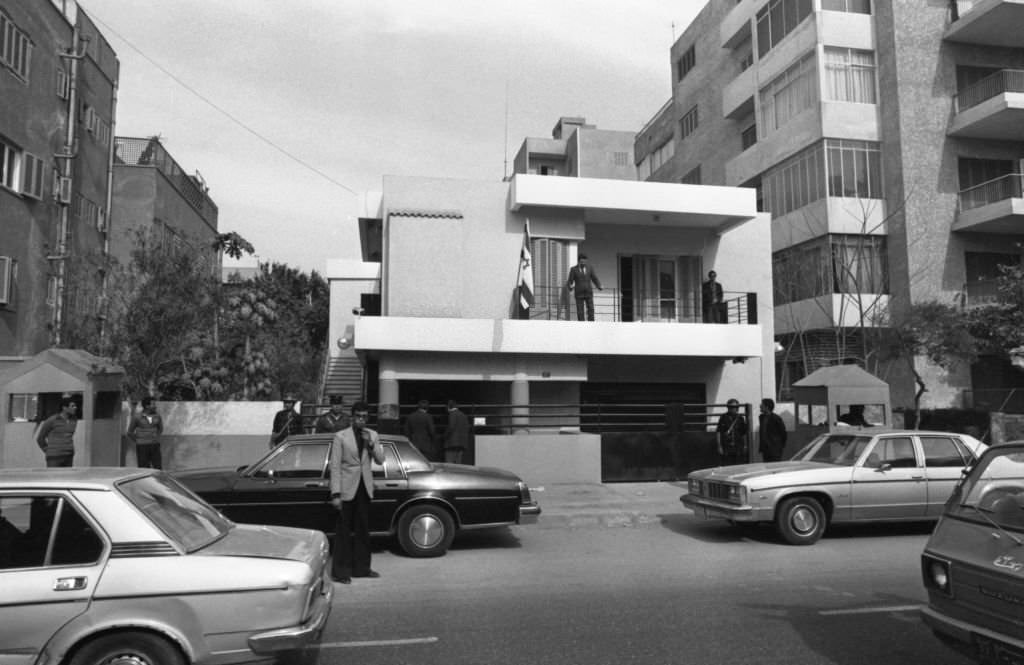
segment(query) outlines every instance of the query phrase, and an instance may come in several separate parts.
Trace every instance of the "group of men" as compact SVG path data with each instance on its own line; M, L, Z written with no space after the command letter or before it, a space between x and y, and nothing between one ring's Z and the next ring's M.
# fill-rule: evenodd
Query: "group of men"
M72 467L74 458L74 435L78 425L79 403L77 398L71 395L63 395L59 404L60 411L41 422L35 434L35 441L44 455L47 467ZM138 467L162 469L162 462L160 438L163 432L163 421L161 416L157 413L153 399L147 396L141 400L141 410L132 416L125 436L135 445Z

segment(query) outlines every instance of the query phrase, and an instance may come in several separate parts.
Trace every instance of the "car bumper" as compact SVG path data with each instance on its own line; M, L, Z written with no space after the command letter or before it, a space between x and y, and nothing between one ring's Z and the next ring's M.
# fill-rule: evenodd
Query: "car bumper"
M764 516L760 510L748 505L736 505L704 498L690 494L683 494L680 499L684 506L706 519L725 519L740 522L753 522L771 520L771 515Z
M322 633L331 610L334 590L334 584L325 584L325 591L318 599L312 615L308 621L298 626L270 631L253 635L248 638L248 644L251 651L256 654L269 655L281 652L298 650L319 645Z
M540 506L535 501L528 504L521 504L519 507L519 513L518 524L524 525L537 523L539 516L542 512Z
M971 623L952 618L925 605L920 611L922 620L940 640L955 650L975 659L983 651L995 662L1015 662L1024 657L1024 641ZM998 660L1002 653L1013 654Z

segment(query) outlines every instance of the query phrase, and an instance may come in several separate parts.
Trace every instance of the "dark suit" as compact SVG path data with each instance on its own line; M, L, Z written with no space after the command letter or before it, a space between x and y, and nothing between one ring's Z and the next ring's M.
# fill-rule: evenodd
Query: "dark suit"
M576 265L571 268L567 281L567 289L573 290L576 302L577 318L580 322L584 320L584 307L586 310L586 320L594 321L593 289L594 285L599 289L603 288L600 281L592 267L588 266Z
M418 409L407 417L404 426L404 433L417 448L429 459L433 460L436 454L434 448L435 430L433 418L426 412Z
M725 323L725 307L723 299L723 290L721 284L717 282L705 281L702 285L702 306L703 322L708 323Z
M445 460L448 462L461 463L463 453L469 442L469 424L468 417L458 409L449 409L448 424L444 437Z
M765 462L781 461L787 440L787 433L784 422L780 416L773 412L759 414L759 449Z
M335 530L333 554L333 575L337 578L366 575L370 570L371 557L369 527L370 505L373 495L372 459L379 464L384 463L384 453L376 432L363 427L361 441L357 441L355 429L350 427L336 433L332 441L329 459L331 495L342 499Z

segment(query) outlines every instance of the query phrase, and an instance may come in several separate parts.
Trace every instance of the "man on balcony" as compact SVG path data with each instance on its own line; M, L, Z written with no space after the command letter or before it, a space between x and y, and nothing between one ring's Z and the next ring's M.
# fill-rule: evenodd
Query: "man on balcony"
M702 311L704 323L725 323L725 316L722 285L717 282L717 273L713 270L708 273L708 280L702 284Z
M576 304L577 320L582 321L594 321L593 286L600 290L604 290L599 279L587 262L586 254L579 254L578 263L570 269L567 282L567 288L574 293Z

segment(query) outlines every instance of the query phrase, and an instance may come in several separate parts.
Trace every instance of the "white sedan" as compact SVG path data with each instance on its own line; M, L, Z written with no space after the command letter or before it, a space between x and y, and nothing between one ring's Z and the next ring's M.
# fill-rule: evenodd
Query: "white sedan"
M685 506L704 518L721 518L740 523L773 522L784 540L793 545L808 545L819 541L829 523L880 521L921 521L938 519L964 469L972 464L987 446L969 435L953 433L860 428L820 435L787 461L718 467L694 471L688 475L688 492L679 498Z

